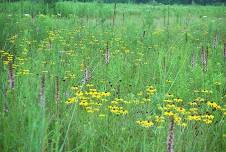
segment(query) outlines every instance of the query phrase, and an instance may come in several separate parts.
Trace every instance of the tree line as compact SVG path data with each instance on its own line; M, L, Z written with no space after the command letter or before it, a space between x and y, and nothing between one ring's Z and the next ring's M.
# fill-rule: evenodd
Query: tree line
M226 3L226 0L26 0L29 1L36 2L53 3L61 1L66 1L83 2L97 2L112 3L116 3L114 2L121 3L151 3L172 4L197 4L204 5L211 4L217 4ZM0 0L0 2L10 2L23 1L25 0Z

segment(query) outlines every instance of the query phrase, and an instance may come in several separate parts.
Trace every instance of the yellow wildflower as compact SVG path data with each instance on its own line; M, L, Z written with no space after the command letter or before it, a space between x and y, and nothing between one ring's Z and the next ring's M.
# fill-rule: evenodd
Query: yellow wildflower
M171 111L167 112L169 111L164 112L165 117L166 116L170 116L169 117L174 115L175 114Z
M140 121L136 121L136 123L143 127L148 128L154 125L154 123L152 121L148 120L138 120Z
M77 102L76 98L74 97L70 97L72 98L68 98L68 101L67 99L66 104L69 104Z
M209 101L208 100L207 105L215 109L220 110L221 108L222 107L215 102Z
M190 117L189 115L187 119L191 121L193 120L196 121L200 121L201 120L201 116L197 115L190 115Z

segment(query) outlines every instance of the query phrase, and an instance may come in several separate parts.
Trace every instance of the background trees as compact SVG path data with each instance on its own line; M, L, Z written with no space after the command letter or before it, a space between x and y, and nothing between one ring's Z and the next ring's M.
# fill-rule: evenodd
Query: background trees
M122 3L154 3L171 4L198 4L202 5L211 4L222 3L226 3L226 0L26 0L28 1L39 2L52 3L60 1L67 1L84 2L91 2L95 1L107 3L121 2ZM0 2L10 2L23 1L25 0L0 0Z

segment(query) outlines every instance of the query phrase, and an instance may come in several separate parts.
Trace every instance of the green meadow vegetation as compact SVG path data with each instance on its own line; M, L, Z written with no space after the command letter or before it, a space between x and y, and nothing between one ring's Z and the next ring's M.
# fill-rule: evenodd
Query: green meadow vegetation
M224 152L226 148L226 127L224 123L226 94L226 6L172 5L128 4L121 4L58 2L53 6L41 3L23 2L0 3L0 152L31 152L58 151L72 152L76 151L93 152L185 152Z

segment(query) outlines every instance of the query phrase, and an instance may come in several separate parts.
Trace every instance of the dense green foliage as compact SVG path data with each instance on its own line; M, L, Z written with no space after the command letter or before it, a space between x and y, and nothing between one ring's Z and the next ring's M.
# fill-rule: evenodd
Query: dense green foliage
M175 152L226 152L226 128L225 123L226 105L226 68L226 10L224 6L172 5L120 4L57 2L53 8L42 3L16 2L16 3L0 3L0 152L42 152L46 151L67 152L163 152L167 151L167 138L169 134L168 127L175 122L173 127Z
M50 3L66 1L83 2L98 2L113 3L117 2L118 3L154 3L171 4L199 4L203 5L210 4L216 4L216 3L220 4L221 3L225 3L225 0L27 0L30 1ZM5 2L9 1L12 2L21 1L25 1L23 0L0 0Z

